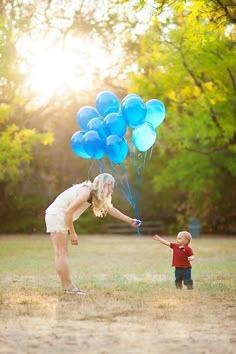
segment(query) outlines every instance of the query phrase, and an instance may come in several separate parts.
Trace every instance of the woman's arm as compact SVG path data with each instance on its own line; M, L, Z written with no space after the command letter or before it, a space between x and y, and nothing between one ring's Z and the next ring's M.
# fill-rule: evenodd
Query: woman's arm
M114 217L120 220L128 223L132 226L134 227L138 227L140 223L140 221L134 218L135 219L133 219L119 211L119 210L112 206L111 205L108 209L108 214L109 214Z
M65 222L67 227L69 231L71 242L73 244L78 244L78 237L75 231L73 221L73 215L78 208L87 201L89 197L91 192L91 188L84 186L85 187L81 187L79 194L77 198L74 203L72 203L66 211L65 214Z
M167 241L162 238L158 235L154 235L153 238L154 240L158 241L167 246L170 246L170 242Z

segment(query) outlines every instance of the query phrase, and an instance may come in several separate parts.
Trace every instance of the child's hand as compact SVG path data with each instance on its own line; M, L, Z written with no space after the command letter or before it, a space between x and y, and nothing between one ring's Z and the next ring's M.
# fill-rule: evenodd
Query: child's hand
M194 255L190 256L188 258L189 261L193 261L194 259Z
M160 240L159 234L158 236L157 234L153 236L153 239L157 241L161 241Z

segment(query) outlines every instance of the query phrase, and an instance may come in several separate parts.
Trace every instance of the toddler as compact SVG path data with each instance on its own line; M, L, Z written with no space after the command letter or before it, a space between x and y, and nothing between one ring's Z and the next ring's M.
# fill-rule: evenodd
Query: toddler
M178 233L175 244L165 240L158 235L153 236L153 239L160 242L165 245L170 247L173 251L173 255L172 264L175 268L175 284L177 289L182 289L182 280L186 286L188 290L193 290L193 281L191 278L191 264L190 262L194 260L193 250L188 246L192 239L191 234L186 231L182 231Z

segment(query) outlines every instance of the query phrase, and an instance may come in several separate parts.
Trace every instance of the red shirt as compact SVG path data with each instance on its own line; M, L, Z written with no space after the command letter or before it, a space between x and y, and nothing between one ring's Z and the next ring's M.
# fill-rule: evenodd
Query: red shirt
M193 255L193 253L192 249L188 246L179 247L176 243L170 243L170 248L174 249L173 250L173 253L172 266L177 267L183 268L187 268L191 267L191 265L188 259L188 257Z

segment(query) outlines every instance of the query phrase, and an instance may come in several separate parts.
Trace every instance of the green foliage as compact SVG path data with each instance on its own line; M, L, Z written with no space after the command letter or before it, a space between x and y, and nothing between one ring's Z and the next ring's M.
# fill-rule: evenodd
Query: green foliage
M1 36L0 45L0 58L1 56L0 67L1 97L0 102L0 174L0 182L14 183L24 176L24 170L22 167L32 159L32 147L36 142L40 142L43 144L49 144L53 141L51 135L47 134L41 134L34 129L25 128L22 123L19 123L17 115L20 111L22 118L26 115L23 104L20 103L24 100L17 94L17 90L23 78L17 69L17 64L19 59L17 55L15 30L11 27L10 23L7 19L7 13L0 15L0 32Z
M51 144L53 140L51 133L42 132L25 124L28 113L24 102L24 98L20 88L24 79L18 69L19 57L16 49L18 32L17 21L18 17L16 13L15 23L9 20L7 10L7 3L5 9L2 4L2 12L0 18L0 91L0 174L1 205L0 212L1 220L4 220L1 226L1 232L5 231L16 232L26 231L30 232L43 222L37 216L39 212L36 207L41 206L37 197L32 198L32 186L28 188L27 193L23 191L21 184L26 183L36 147L39 151L42 146L47 146ZM40 194L38 194L38 199L40 199Z
M166 23L171 24L178 24L184 28L184 39L187 41L189 48L194 48L195 46L200 44L202 46L206 45L207 39L206 37L210 34L214 37L224 35L226 27L236 24L235 11L235 0L220 1L216 0L193 0L189 1L183 0L155 0L151 5L149 1L141 0L143 1L138 0L134 3L134 7L144 8L151 13L153 18L162 21L163 17L166 18ZM158 16L162 14L162 18Z
M47 134L41 134L37 133L34 129L21 129L13 124L8 126L7 126L6 130L0 133L0 152L1 150L0 159L0 182L7 180L12 182L16 182L20 178L24 176L24 169L21 168L24 164L29 162L32 158L32 147L36 142L40 142L46 145L51 143L52 139L51 135Z
M119 20L126 18L126 11L121 12L114 9L117 0L111 1L101 8L101 1L97 0L88 4L82 0L75 3L71 1L67 4L70 8L69 12L54 2L39 3L32 5L25 1L19 2L5 1L0 4L0 168L0 190L1 194L0 207L0 215L2 223L0 232L31 232L35 228L39 231L44 231L44 210L60 192L74 183L84 180L88 177L89 162L75 156L71 150L69 142L72 135L79 128L75 121L76 113L80 107L96 97L97 92L88 92L82 89L79 94L72 91L61 97L53 97L44 105L39 106L34 93L26 86L27 70L22 75L22 68L27 67L29 58L27 52L20 51L22 40L28 37L36 41L44 40L50 32L51 45L63 48L68 38L79 36L89 41L93 38L102 38L107 48L113 46L113 39L118 35L110 29L117 28L122 32ZM89 221L95 217L89 213L80 226L80 231L97 231L98 220ZM102 80L95 77L94 82L95 86L94 90L101 90L104 84ZM124 20L122 28L128 27ZM117 4L119 9L122 5Z
M0 148L0 216L3 221L1 231L13 232L20 231L30 232L34 229L44 232L44 210L58 194L67 187L88 177L90 162L75 156L69 146L70 137L78 128L74 118L79 107L86 104L94 105L94 98L99 91L104 89L117 90L120 97L124 96L126 81L119 82L115 74L108 81L102 72L103 79L96 77L94 81L94 92L69 93L61 99L54 97L44 105L36 108L33 93L24 90L25 76L21 74L19 69L26 59L17 52L22 37L30 34L31 38L47 37L49 32L57 44L63 47L68 36L85 36L100 38L110 50L126 37L135 41L127 44L122 66L127 66L125 72L130 71L129 60L134 63L134 57L138 57L137 68L131 75L130 92L137 92L146 100L157 97L165 103L167 110L166 120L158 130L158 139L151 162L144 167L140 211L145 220L160 218L169 229L176 231L178 225L184 226L188 217L194 215L199 216L207 231L234 230L233 213L235 174L236 167L235 156L235 47L233 43L234 31L232 14L223 1L217 6L218 1L155 1L156 7L148 7L151 16L150 29L143 35L138 37L140 27L135 28L138 11L147 5L146 0L131 3L138 5L132 13L130 1L113 0L101 9L100 0L88 3L83 1L69 2L71 9L70 14L53 2L38 3L33 6L24 2L4 1L0 6ZM107 220L95 219L91 212L78 222L78 232L96 232L101 229ZM117 72L118 65L112 68ZM157 16L161 11L163 16Z
M199 25L204 36L204 46L199 40L190 46L191 37L187 38L186 33L190 30L189 17L186 18L182 2L175 3L172 8L172 20L176 21L168 29L168 21L164 24L155 19L149 31L140 37L139 57L137 61L138 69L131 74L130 92L142 93L144 99L158 98L165 103L167 110L167 118L158 130L159 141L154 151L154 163L159 164L158 172L150 165L149 176L153 175L153 186L159 205L161 201L163 208L169 208L164 212L169 215L170 207L172 212L172 222L177 222L180 227L186 227L187 219L191 216L199 216L206 232L218 232L226 229L229 233L235 232L236 228L234 217L235 196L234 188L236 173L235 155L236 133L235 118L236 114L235 95L236 91L235 62L236 48L231 41L230 33L213 33L210 29L211 23L205 23L201 17L196 20L196 14L200 9L194 1L189 4L196 5L195 12L190 14L195 20L191 28ZM163 192L165 196L163 201Z

